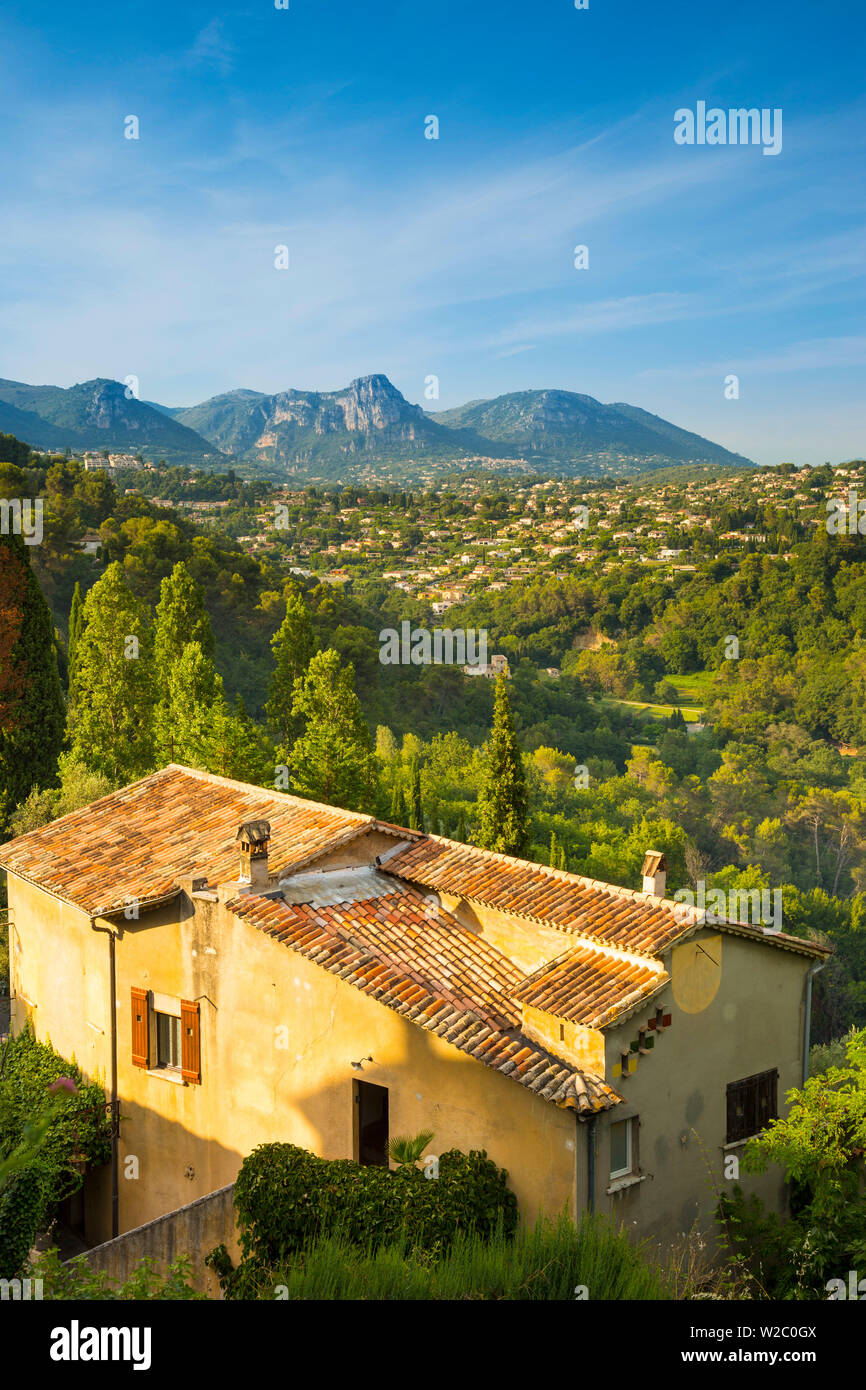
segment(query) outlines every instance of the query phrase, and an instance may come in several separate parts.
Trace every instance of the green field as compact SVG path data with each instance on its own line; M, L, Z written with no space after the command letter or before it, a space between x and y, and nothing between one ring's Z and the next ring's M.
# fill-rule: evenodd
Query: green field
M714 672L699 672L688 675L665 678L677 690L678 700L677 705L619 699L611 696L596 697L596 703L627 708L644 712L652 718L669 718L677 707L687 724L699 723L702 718L704 698L711 687Z

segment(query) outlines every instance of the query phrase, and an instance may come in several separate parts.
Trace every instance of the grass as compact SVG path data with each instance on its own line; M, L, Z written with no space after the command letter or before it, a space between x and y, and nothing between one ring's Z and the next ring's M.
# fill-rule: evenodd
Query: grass
M429 1301L481 1300L494 1301L575 1301L577 1297L593 1300L666 1300L676 1296L668 1278L626 1235L598 1217L584 1219L578 1229L565 1215L554 1222L544 1221L509 1240L501 1236L487 1242L471 1236L458 1236L447 1252L437 1257L396 1244L371 1251L346 1244L338 1236L327 1237L277 1270L264 1271L243 1282L244 1298L304 1300Z
M610 696L596 697L598 703L639 710L654 718L668 718L673 714L675 709L679 709L687 724L700 722L703 716L703 708L704 702L712 687L715 672L703 671L675 677L665 677L666 681L677 691L677 704L634 701Z

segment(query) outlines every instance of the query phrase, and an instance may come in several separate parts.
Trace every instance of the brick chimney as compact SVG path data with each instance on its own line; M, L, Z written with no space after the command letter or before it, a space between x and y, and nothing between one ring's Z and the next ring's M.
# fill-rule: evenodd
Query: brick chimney
M665 894L666 876L666 862L663 853L653 850L646 850L642 868L643 880L643 892L658 897L663 898Z
M268 887L269 873L268 863L271 828L269 822L262 819L243 823L238 829L236 840L240 848L239 882L248 884L253 888L264 888Z

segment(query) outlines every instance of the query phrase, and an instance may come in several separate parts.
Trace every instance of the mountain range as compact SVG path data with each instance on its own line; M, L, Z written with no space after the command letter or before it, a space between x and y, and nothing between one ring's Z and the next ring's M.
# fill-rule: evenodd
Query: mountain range
M385 375L376 374L355 379L343 390L327 392L289 390L268 394L241 388L190 407L167 407L132 396L119 382L100 378L67 388L35 386L0 378L0 430L43 449L96 449L140 453L151 459L219 469L241 462L249 472L282 479L335 481L388 476L404 481L481 464L588 476L601 473L623 473L690 462L734 467L750 466L750 460L638 408L624 403L604 404L589 396L557 389L516 392L431 414L408 402Z

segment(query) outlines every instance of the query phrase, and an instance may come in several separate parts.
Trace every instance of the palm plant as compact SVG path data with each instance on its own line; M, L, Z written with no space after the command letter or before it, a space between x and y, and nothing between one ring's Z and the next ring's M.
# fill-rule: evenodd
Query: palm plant
M414 1136L400 1136L389 1139L387 1150L389 1157L393 1162L401 1166L410 1166L416 1164L421 1157L424 1150L434 1137L434 1131L422 1131Z

